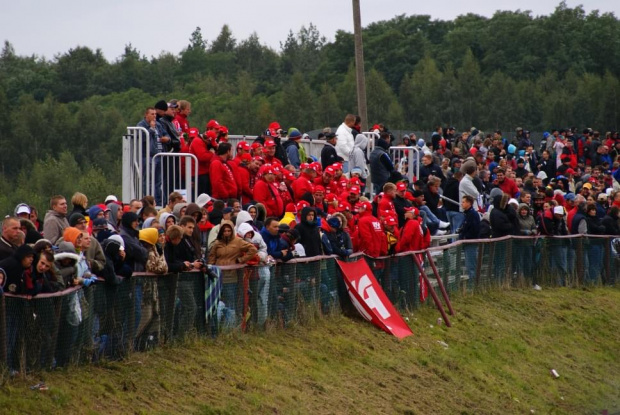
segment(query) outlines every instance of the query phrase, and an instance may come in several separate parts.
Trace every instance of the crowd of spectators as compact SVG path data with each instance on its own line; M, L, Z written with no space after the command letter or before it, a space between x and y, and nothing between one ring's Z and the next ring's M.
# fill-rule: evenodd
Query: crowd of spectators
M519 127L510 141L499 131L486 134L474 128L457 134L455 128L438 128L427 140L407 135L398 140L382 125L372 126L378 138L370 139L361 133L360 118L349 114L334 133L327 129L321 137L325 142L320 159L309 158L299 140L305 136L294 127L286 131L275 121L253 142L239 141L234 148L228 141L228 129L212 119L203 133L189 125L190 105L189 101L161 101L146 110L140 125L149 130L150 157L160 152L186 152L196 155L199 196L194 203L186 203L182 194L159 182L157 194L123 203L113 195L92 205L85 194L77 192L71 198L71 213L65 196L54 195L42 222L35 208L23 202L3 222L0 240L0 285L5 292L30 296L93 283L98 275L111 285L138 272L166 273L199 270L212 273L212 266L257 265L258 321L264 323L267 316L271 265L296 258L332 255L345 259L357 251L375 257L428 248L432 235L465 241L516 235L620 235L619 137L617 131L602 135L588 128L579 133L574 128L547 132L537 149L526 131ZM159 309L156 287L145 281L136 296L141 313L137 330L139 338L152 339ZM181 305L182 331L191 327L197 304L190 285L179 282L177 295ZM221 319L233 325L239 317L237 291L224 289L220 303ZM567 274L574 265L574 249L558 243L550 261ZM588 278L596 279L601 270L602 246L591 242L586 265ZM516 272L531 273L536 245L518 246ZM326 308L336 288L324 270L317 270L323 277L316 291ZM400 145L417 146L418 158L393 160L390 148ZM471 279L476 273L477 245L465 243L465 266ZM226 270L213 276L230 283L237 277ZM409 183L406 170L419 166L419 176ZM179 167L172 164L152 166L156 169ZM277 288L284 297L288 287ZM367 192L370 182L376 192Z

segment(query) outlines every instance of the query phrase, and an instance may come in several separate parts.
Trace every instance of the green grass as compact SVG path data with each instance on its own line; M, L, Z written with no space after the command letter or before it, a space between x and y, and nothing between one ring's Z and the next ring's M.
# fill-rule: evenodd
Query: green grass
M606 409L612 414L620 410L620 291L614 287L588 290L567 289L515 290L455 298L454 304L457 314L452 320L453 328L436 325L437 310L427 306L407 317L415 335L400 341L362 321L339 316L317 321L311 325L244 335L236 333L224 335L216 340L200 339L146 353L137 353L122 361L35 374L6 381L0 390L1 413L176 413L219 414L257 413L284 414L326 413L351 414L524 414L534 410L536 414L597 414ZM28 387L42 380L49 386L49 391L31 391ZM550 369L556 369L561 376L557 379L551 376ZM448 343L447 350L438 341Z

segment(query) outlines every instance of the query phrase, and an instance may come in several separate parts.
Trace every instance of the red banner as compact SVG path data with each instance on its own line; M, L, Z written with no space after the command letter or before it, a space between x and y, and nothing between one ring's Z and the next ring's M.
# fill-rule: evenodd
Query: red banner
M342 270L349 295L353 304L363 317L381 329L401 339L413 334L411 330L389 300L376 280L366 261L362 260L354 262L347 262L337 261L339 266Z

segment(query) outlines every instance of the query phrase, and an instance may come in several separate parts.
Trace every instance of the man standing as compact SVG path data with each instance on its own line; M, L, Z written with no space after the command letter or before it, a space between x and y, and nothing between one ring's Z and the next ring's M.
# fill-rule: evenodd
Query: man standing
M44 226L43 231L45 238L49 240L53 245L61 237L65 228L70 227L66 217L67 211L67 203L65 197L60 195L56 195L51 198L50 203L50 209L46 214L44 221Z
M149 132L148 142L142 143L143 189L144 195L149 194L150 190L146 188L147 179L146 178L146 163L150 163L155 172L155 197L157 204L161 203L161 159L157 158L153 164L153 157L157 154L163 151L164 144L170 142L170 137L160 135L163 131L156 121L157 114L155 108L149 106L145 112L144 119L139 122L136 126L144 128ZM149 152L147 159L147 147Z
M326 143L321 152L321 165L324 170L329 166L335 163L343 160L343 158L338 150L339 146L339 137L333 133L329 133L325 135ZM343 167L343 170L347 171L348 165L348 154L345 162L347 167Z
M15 241L17 240L17 236L21 229L19 219L12 217L8 217L3 221L2 228L2 234L0 238L0 260L13 256L17 248Z
M232 144L225 142L219 144L216 155L213 159L210 165L209 171L212 187L212 197L216 199L225 200L238 197L238 191L232 168L228 164L228 160L230 160L232 156Z
M338 128L335 134L337 137L336 151L338 156L343 159L343 172L348 173L349 171L349 155L354 147L354 137L352 132L352 128L355 124L356 117L352 114L347 114L343 123Z
M480 220L480 216L476 210L473 207L475 199L469 195L464 195L461 202L461 206L464 214L464 220L459 231L459 240L469 240L478 239ZM470 283L472 285L476 276L477 262L478 248L476 243L467 243L463 245L465 257L465 263Z

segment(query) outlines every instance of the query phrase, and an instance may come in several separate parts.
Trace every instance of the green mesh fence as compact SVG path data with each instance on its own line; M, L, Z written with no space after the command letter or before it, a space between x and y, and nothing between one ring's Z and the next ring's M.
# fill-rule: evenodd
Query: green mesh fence
M134 351L147 350L189 335L212 336L227 330L260 330L270 326L283 328L312 321L351 306L342 276L334 257L298 258L272 266L214 268L212 273L193 272L161 275L138 273L131 278L110 284L100 281L88 287L66 289L62 292L29 297L6 294L0 297L0 358L11 370L20 371L47 369L109 359L119 359ZM438 275L449 294L472 293L515 287L519 288L615 284L620 273L620 238L587 236L564 237L519 237L455 242L418 253L404 253L389 257L373 258L355 254L349 261L365 260L391 302L402 312L411 312L423 305L433 305L430 295L423 304L421 298L421 276L416 259L439 296Z

